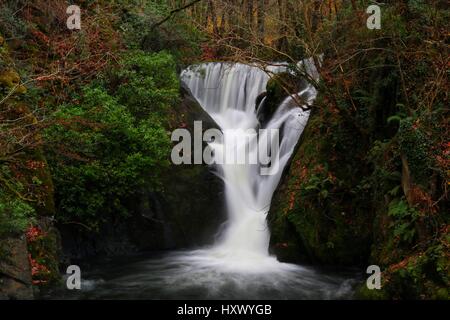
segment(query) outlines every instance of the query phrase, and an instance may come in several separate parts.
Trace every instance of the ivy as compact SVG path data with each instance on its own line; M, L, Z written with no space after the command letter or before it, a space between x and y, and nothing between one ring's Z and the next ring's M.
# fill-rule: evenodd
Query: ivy
M415 120L411 117L410 117L400 121L399 135L398 133L399 139L400 150L406 155L411 172L412 175L416 182L420 183L426 181L431 176L430 168L432 165L432 160L430 156L430 141L426 134L419 125L417 120Z
M402 199L396 199L391 201L388 208L388 215L392 217L393 221L390 226L393 230L394 237L398 237L403 241L407 243L411 243L414 239L416 231L415 230L415 222L419 216L419 212L413 208L410 208L406 202Z

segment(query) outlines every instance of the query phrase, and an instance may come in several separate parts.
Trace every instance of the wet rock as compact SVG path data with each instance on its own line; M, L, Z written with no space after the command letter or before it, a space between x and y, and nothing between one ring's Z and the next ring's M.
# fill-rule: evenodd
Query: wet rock
M274 113L282 102L290 95L296 95L296 102L303 104L303 100L308 97L297 96L297 94L306 88L307 84L305 80L300 80L295 76L288 72L282 72L284 73L275 74L268 82L266 86L266 91L258 96L256 100L257 116L259 121L263 125L269 121ZM298 106L296 104L292 106Z
M214 169L205 164L186 164L176 165L172 164L169 172L165 180L163 197L166 209L168 209L168 219L171 223L175 242L177 246L185 247L190 246L203 245L214 241L214 236L225 219L224 200L224 185L222 180L214 173ZM193 135L194 121L202 121L202 131L212 128L220 128L215 122L203 109L192 95L189 89L183 85L181 89L182 102L177 113L177 124L183 126ZM203 143L204 148L207 143Z
M350 266L363 265L367 261L370 251L373 213L371 212L370 203L361 195L356 195L348 189L351 183L358 183L360 174L357 170L362 169L357 166L357 160L352 158L353 153L346 153L342 155L349 158L331 161L335 151L331 145L326 131L321 130L324 122L317 109L313 109L307 125L301 137L291 162L274 195L268 219L269 226L271 230L271 251L279 256L283 261L306 261L327 265ZM341 134L343 141L356 139L354 133L349 131ZM353 163L343 168L342 163Z

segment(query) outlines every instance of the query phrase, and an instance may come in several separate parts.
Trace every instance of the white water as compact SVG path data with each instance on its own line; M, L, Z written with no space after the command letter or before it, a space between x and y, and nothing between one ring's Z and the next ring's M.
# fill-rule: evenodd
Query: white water
M210 255L221 260L221 268L250 272L261 272L286 267L268 253L270 235L267 225L266 218L273 194L279 182L282 173L308 120L309 113L296 105L292 97L288 97L279 107L264 128L269 129L279 129L280 137L280 146L278 154L270 154L273 160L270 167L275 168L272 175L260 175L260 165L240 164L217 165L218 173L225 183L225 192L228 217L228 221L217 242L209 251ZM208 63L184 71L181 78L188 86L205 111L209 113L223 131L224 137L223 144L214 144L213 148L217 157L221 156L222 150L238 149L242 151L248 149L250 154L257 154L257 144L251 144L245 139L244 130L260 128L255 105L257 96L264 91L270 75L258 67L240 64ZM316 90L310 85L297 94L310 105L316 97ZM267 68L273 73L287 70L283 66ZM267 135L259 138L258 143L267 143ZM308 60L306 62L308 70L315 70ZM244 129L241 131L232 131L227 129Z

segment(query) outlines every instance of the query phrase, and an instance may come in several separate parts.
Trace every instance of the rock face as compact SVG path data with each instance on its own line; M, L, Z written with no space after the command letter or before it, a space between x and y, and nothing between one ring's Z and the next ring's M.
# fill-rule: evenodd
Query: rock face
M370 253L372 222L374 214L369 201L364 195L364 189L360 190L361 194L355 194L360 182L359 177L366 175L367 166L361 166L359 155L363 152L354 141L358 141L359 137L352 129L350 125L335 115L324 116L319 109L312 109L308 123L293 154L291 162L285 169L284 174L274 195L268 220L271 231L271 251L277 255L280 260L290 262L306 261L332 265L356 265L366 262ZM267 84L266 108L268 113L289 93L301 91L305 83L294 82L291 74L280 74L278 78Z
M215 175L212 168L205 165L184 164L172 166L165 182L165 190L163 197L167 207L175 237L175 243L179 246L183 244L194 246L211 243L214 239L214 235L219 228L221 223L225 220L224 199L224 188L223 181ZM212 128L219 128L215 122L201 107L192 95L187 87L182 86L181 93L183 99L177 115L179 120L175 121L183 126L194 136L193 131L194 121L202 121L202 131ZM207 143L203 143L204 148Z
M266 91L258 96L256 100L257 116L261 124L266 124L270 119L279 106L288 95L296 94L306 88L307 84L305 81L300 81L295 76L288 72L283 72L274 75L268 82L266 86ZM262 105L260 103L264 97L265 101Z
M11 299L33 299L33 292L31 274L26 241L24 238L17 238L13 239L9 239L2 242L3 249L8 253L8 257L0 260L0 300Z
M331 143L322 133L321 119L314 110L310 117L309 122L303 133L291 163L274 196L269 216L269 224L272 233L271 240L271 249L281 260L288 261L310 260L317 263L333 265L358 265L366 262L370 253L371 237L371 221L373 217L368 202L348 190L349 186L343 183L351 184L358 179L358 166L350 164L358 159L346 159L347 162L330 162L334 148ZM341 163L349 163L343 167Z
M369 290L363 281L357 292L357 299L449 299L448 221L442 222L441 227L433 229L422 217L433 216L438 222L448 211L447 204L433 210L425 199L439 199L439 194L433 186L435 177L429 176L420 181L427 169L422 162L425 156L416 157L421 145L426 145L419 130L404 119L396 133L387 119L394 108L386 102L396 102L390 98L396 86L386 86L386 90L380 90L381 94L373 93L374 101L371 112L358 110L359 115L350 117L328 100L327 96L319 94L316 104L321 107L313 109L292 161L274 196L268 219L271 235L271 250L281 261L310 261L320 264L338 266L359 266L363 273L369 265L378 265L382 271L382 290ZM380 74L379 83L384 83L384 77ZM404 153L408 150L412 151L409 158Z
M60 225L65 260L82 259L89 257L101 255L111 256L128 254L134 252L148 250L165 250L199 246L211 243L224 218L223 194L224 184L207 165L184 164L180 165L171 164L164 176L161 191L147 190L140 190L133 199L128 200L131 216L113 221L108 221L100 226L99 232L90 232L82 226L72 225ZM209 115L204 111L191 94L189 89L182 86L180 90L181 102L176 109L172 110L170 131L179 128L185 128L193 135L194 121L202 121L203 130L218 127Z

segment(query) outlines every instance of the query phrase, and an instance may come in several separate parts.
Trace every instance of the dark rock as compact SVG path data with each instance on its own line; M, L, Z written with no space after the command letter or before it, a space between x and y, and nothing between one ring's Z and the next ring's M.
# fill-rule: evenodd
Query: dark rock
M266 91L258 96L256 100L257 115L258 119L263 126L269 121L274 113L283 101L290 95L296 95L296 101L303 103L307 97L298 96L297 94L307 87L307 82L303 80L299 80L299 78L288 72L284 72L275 75L269 80L266 86ZM293 106L297 106L296 102Z
M180 165L172 165L166 178L163 198L167 207L177 246L183 247L208 244L214 240L214 236L221 224L225 220L224 199L224 185L222 180L213 172L213 168L205 164L184 164ZM194 121L202 121L203 131L212 128L220 128L215 122L203 109L192 95L188 88L182 85L181 90L182 102L177 113L177 122L182 124L193 134ZM203 143L204 148L207 143Z
M68 224L58 225L62 240L63 254L61 261L62 265L68 265L76 261L97 256L112 256L129 254L136 251L136 247L131 243L127 226L128 219L120 221L108 221L102 224L97 231L87 229L80 225Z

